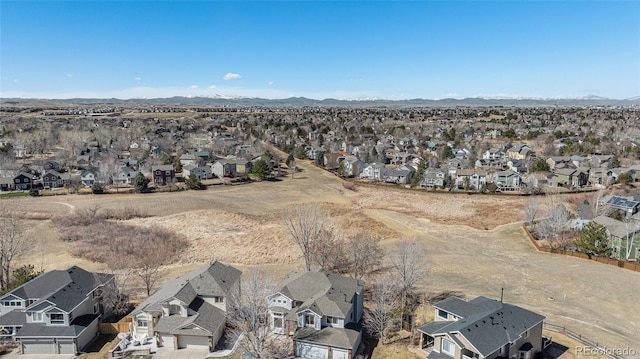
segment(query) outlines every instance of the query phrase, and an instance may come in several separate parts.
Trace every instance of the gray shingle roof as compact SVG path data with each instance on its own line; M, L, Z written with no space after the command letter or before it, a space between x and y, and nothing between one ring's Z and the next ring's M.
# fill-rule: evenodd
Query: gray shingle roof
M304 302L298 310L310 309L319 314L324 315L340 317L345 317L352 305L351 300L356 293L362 293L364 286L364 282L351 278L341 276L334 273L322 270L312 272L294 272L287 276L277 287L279 292L293 300Z
M58 306L65 311L69 311L82 302L88 294L100 286L105 284L114 277L113 275L101 273L93 273L76 266L73 266L66 270L55 270L44 273L14 290L8 293L26 300L31 299L48 300Z
M433 305L462 317L459 321L433 322L427 324L418 330L432 336L458 332L484 356L488 356L499 348L516 340L526 331L544 320L544 316L510 304L500 302L484 297L478 297L468 302L456 297L451 297Z
M33 337L72 337L74 338L79 336L83 331L87 329L92 322L98 319L98 314L88 314L77 317L73 320L69 326L63 325L53 325L49 326L37 323L30 323L24 324L20 330L16 333L16 338Z
M130 315L133 316L141 312L157 311L161 310L161 303L169 299L175 298L180 300L189 305L196 295L205 296L228 296L231 288L240 280L241 272L233 267L216 261L210 264L207 264L193 271L166 283L147 299L135 308Z
M217 331L225 322L225 313L220 309L204 301L200 298L197 298L191 303L190 308L197 312L194 316L182 317L178 315L165 316L161 317L155 327L155 331L160 333L202 335L211 335ZM192 323L203 329L190 329Z
M318 331L312 328L302 328L296 331L293 338L298 341L303 341L307 342L323 344L335 347L356 350L355 346L361 333L361 326L351 323L343 328L326 327Z

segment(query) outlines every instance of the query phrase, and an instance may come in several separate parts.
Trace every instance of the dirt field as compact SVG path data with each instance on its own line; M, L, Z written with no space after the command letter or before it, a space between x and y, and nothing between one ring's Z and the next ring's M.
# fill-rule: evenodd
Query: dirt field
M636 347L640 352L640 313L639 309L640 274L585 260L535 252L522 233L518 222L524 201L521 197L468 195L407 191L397 189L361 187L355 192L343 188L340 181L332 175L306 164L298 164L306 171L278 182L266 182L234 186L218 186L205 191L154 194L90 195L4 199L22 206L24 211L33 214L33 230L29 233L35 248L22 262L43 265L46 270L66 267L75 264L91 269L100 269L100 265L72 257L68 254L69 244L58 241L56 232L47 218L74 210L88 208L98 202L103 209L130 206L143 209L153 217L128 221L133 224L145 226L155 224L183 232L191 241L191 247L186 250L178 264L165 269L165 278L174 277L188 271L205 262L217 259L236 265L242 270L260 264L279 279L292 270L302 270L302 263L297 249L285 233L280 216L283 209L298 202L320 202L337 224L346 230L371 232L388 249L402 236L414 237L423 242L429 254L425 259L431 270L424 287L427 292L458 291L469 297L480 295L498 298L503 287L506 301L534 310L546 316L550 323L567 327L609 347Z

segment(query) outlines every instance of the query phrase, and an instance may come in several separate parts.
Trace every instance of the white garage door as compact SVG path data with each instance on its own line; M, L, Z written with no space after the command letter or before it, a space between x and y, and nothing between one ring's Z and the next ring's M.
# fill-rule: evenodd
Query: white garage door
M165 334L161 334L161 341L162 347L174 349L174 337L171 335Z
M74 346L73 341L68 341L58 340L58 353L61 354L75 354Z
M343 349L332 349L332 359L348 359L348 351Z
M296 355L299 357L310 359L328 359L328 351L326 347L305 343L301 343L297 342Z
M178 338L178 348L201 349L209 350L209 337L194 336L190 336L180 335Z
M29 340L22 340L22 354L54 354L56 349L52 340L42 340L33 339Z

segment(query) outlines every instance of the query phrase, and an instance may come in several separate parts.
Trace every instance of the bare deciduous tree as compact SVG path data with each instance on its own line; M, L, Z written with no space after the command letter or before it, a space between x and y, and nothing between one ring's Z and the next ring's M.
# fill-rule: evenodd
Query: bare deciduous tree
M539 223L536 232L543 238L547 239L552 247L556 247L560 246L565 247L567 243L565 236L565 232L568 228L570 213L566 206L557 194L546 195L547 200L546 207L546 218Z
M421 243L416 240L411 240L404 238L397 243L395 250L391 256L391 262L396 271L399 276L401 284L400 290L402 295L400 313L402 322L407 300L407 296L415 293L417 283L425 277L427 268L427 261L425 251Z
M337 235L335 230L330 227L321 230L311 244L311 250L313 263L314 263L323 269L336 272L344 272L347 266L344 250L344 241L341 237Z
M305 265L305 270L310 271L313 259L313 252L314 242L320 236L327 225L328 221L328 215L322 210L318 204L307 203L297 205L290 209L285 210L284 215L284 224L295 243L298 245L302 253Z
M12 278L12 267L14 259L25 253L29 247L27 237L23 234L26 230L26 226L22 219L18 216L19 211L14 205L11 209L7 203L3 203L0 207L0 289L4 290L8 289L11 284Z
M392 323L392 313L398 302L398 295L399 289L397 285L397 280L392 275L387 274L371 287L371 298L369 302L370 306L365 312L364 319L364 325L370 333L384 344L386 340L386 334Z
M362 279L364 275L374 272L378 269L384 256L383 250L376 239L366 233L361 232L349 240L348 249L349 262L353 276L357 279Z
M530 195L527 199L525 206L522 210L521 214L523 219L525 220L527 225L533 227L535 220L540 208L540 200L536 196Z
M227 312L227 323L231 329L227 335L234 339L242 337L241 346L251 358L260 359L277 359L289 357L292 351L290 341L285 339L280 339L270 335L270 326L268 320L268 296L273 293L275 282L261 270L253 269L243 281L242 294L236 293L230 297Z
M391 256L391 263L398 273L402 284L402 291L406 294L410 294L415 291L417 283L426 276L427 264L426 253L421 243L416 240L411 240L404 238L399 240L394 251Z

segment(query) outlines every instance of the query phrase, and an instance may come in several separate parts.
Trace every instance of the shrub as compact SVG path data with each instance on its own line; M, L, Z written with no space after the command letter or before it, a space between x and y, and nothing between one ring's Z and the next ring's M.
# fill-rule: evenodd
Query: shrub
M93 194L103 194L104 192L104 187L100 184L96 182L96 183L93 184L91 188Z
M135 218L144 218L149 217L149 214L144 210L131 206L125 206L120 208L114 209L105 209L101 214L100 218L110 220L127 220Z
M356 184L352 182L345 181L341 183L343 187L344 188L351 191L357 191Z

